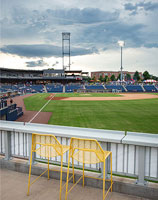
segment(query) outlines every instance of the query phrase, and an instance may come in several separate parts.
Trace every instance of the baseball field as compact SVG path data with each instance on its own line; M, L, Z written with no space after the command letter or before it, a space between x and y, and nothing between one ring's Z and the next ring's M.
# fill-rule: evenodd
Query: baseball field
M121 94L108 94L56 94L54 98L45 106L42 112L51 112L52 114L47 124L59 125L80 127L91 128L103 129L116 130L131 131L136 132L153 133L158 134L158 96L154 94L153 98L145 99L117 100L117 98L121 98ZM35 111L39 111L48 101L50 94L37 94L24 98L24 102L26 110ZM106 102L104 99L99 100L84 100L85 96L92 98L107 98ZM83 98L82 100L78 99L72 99L77 98ZM112 100L108 100L108 98L113 98Z

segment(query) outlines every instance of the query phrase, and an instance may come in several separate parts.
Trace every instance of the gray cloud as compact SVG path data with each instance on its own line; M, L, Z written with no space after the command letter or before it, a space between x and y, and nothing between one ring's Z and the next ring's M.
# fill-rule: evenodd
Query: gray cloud
M42 60L32 61L26 62L26 66L29 67L39 67L48 66L48 64L41 59Z
M1 50L4 53L12 54L17 55L24 57L61 57L62 53L61 47L50 45L42 44L38 44L40 45L7 45L2 47ZM97 50L95 49L91 49L77 48L73 47L71 50L71 55L73 56L84 55L88 54L97 53Z
M144 45L145 47L150 48L154 48L152 47L158 48L158 43L148 43Z
M130 3L126 3L125 6L124 4L125 10L134 11L131 13L135 13L136 14L138 10L138 9L142 9L146 11L152 11L158 9L158 2L142 2L134 4Z
M128 46L133 47L140 47L145 46L149 48L157 46L154 38L155 32L150 31L150 38L146 30L147 24L135 21L132 21L132 16L131 17L131 23L123 21L120 17L120 11L106 11L96 8L86 8L80 9L76 8L58 9L45 8L36 10L24 7L21 6L19 7L12 6L11 11L1 20L2 26L2 44L3 42L2 52L14 54L27 57L49 57L53 56L57 57L61 57L61 33L65 31L71 32L71 35L72 55L81 55L95 53L103 50L116 48L116 44L118 40L125 40ZM124 5L125 9L131 12L131 15L136 15L138 9L151 10L157 8L157 3L153 3L149 2L147 3L141 2L143 3L128 3ZM149 46L147 43L147 39L150 44ZM79 47L75 49L73 46Z

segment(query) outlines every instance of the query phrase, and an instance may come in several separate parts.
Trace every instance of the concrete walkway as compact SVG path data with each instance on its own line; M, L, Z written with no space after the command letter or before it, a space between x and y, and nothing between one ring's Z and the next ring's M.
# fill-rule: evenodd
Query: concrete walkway
M46 180L48 179L44 177L40 177L40 179L35 183L31 186L30 196L26 196L27 190L28 178L28 174L25 174L5 169L0 169L0 200L58 200L59 198L59 181L54 179ZM102 191L103 190L85 186L83 189L81 185L77 185L70 193L68 197L68 200L102 200ZM113 192L108 194L106 200L147 200L147 199L135 197L136 196L130 196L118 193ZM63 190L63 193L62 200L64 200L64 196L65 192ZM36 178L32 175L32 179Z

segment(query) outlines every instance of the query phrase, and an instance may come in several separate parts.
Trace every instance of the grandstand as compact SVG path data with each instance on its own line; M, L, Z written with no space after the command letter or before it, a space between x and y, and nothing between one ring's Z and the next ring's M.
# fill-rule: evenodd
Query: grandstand
M155 87L155 85L145 85L143 86L146 92L157 92L158 90L158 88Z
M23 112L21 107L17 107L17 105L15 103L8 105L8 103L6 99L1 98L0 103L0 119L3 120L14 121L18 119L19 117L23 115Z
M65 83L82 81L82 73L85 77L85 72L82 72L82 70L64 71L63 69L55 70L57 69L38 70L30 70L14 69L0 68L0 73L1 83L4 83L25 84L28 82L32 84L36 84L47 83L57 82L61 83L61 82ZM88 75L88 73L86 73L87 77Z
M104 90L105 88L104 89L103 85L86 85L85 88L91 90Z
M62 93L63 91L63 85L58 83L59 84L47 84L46 87L47 92L60 93L58 92Z
M142 86L140 85L127 85L126 88L128 92L144 92L144 90Z
M156 85L149 85L143 84L145 85L132 84L122 83L124 84L114 83L105 84L99 83L85 83L85 76L88 76L88 73L86 71L85 73L80 70L67 71L61 70L52 69L42 70L23 70L0 68L0 77L1 81L0 90L1 94L4 94L4 96L8 96L8 93L13 96L30 93L60 93L85 92L95 92L99 93L108 92L158 92L158 89ZM83 79L84 76L84 81Z
M68 93L77 91L79 89L84 89L84 86L81 84L74 84L70 83L72 84L66 84L65 87L65 92Z
M105 85L105 89L106 88L109 90L113 90L122 92L126 92L126 88L125 90L124 86L120 85Z

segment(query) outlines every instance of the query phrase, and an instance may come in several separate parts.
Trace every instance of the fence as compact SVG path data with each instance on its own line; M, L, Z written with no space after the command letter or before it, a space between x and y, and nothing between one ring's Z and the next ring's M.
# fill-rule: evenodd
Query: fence
M158 134L150 134L129 132L117 131L96 129L80 128L60 126L18 122L1 121L1 119L0 124L1 125L0 132L0 154L5 154L5 159L9 160L11 156L12 157L16 157L29 159L31 146L32 133L36 132L37 133L54 134L61 143L62 144L69 145L70 139L72 137L88 138L97 139L100 143L103 149L106 150L112 151L112 157L113 165L112 163L113 174L115 174L137 178L137 184L144 185L146 184L146 180L151 180L158 181ZM86 164L85 168L92 170L98 171L102 171L102 166L99 164ZM53 163L60 164L60 157L58 157L49 161ZM38 160L45 161L45 157L40 157L34 154L34 160ZM68 153L64 155L63 161L65 165L67 165L68 159ZM107 172L106 170L107 177L110 170L110 163L108 159L107 164ZM82 168L82 164L76 161L74 166Z

